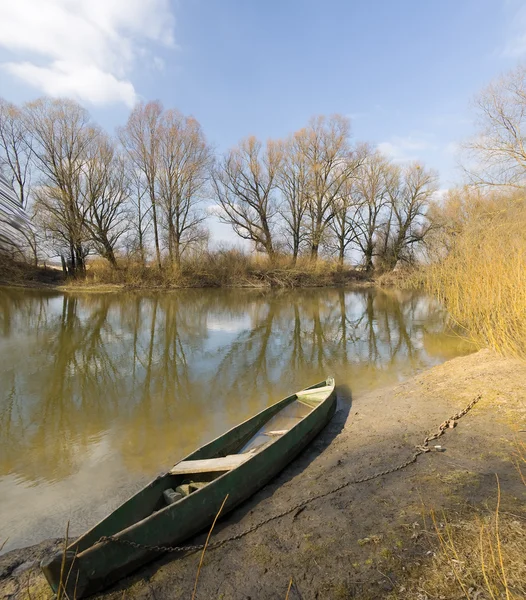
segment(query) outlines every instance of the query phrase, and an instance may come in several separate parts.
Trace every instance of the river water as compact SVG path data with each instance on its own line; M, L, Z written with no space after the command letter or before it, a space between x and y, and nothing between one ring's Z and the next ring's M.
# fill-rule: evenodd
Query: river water
M199 446L281 398L331 375L354 399L369 390L399 381L424 369L474 349L451 332L446 313L435 300L422 294L396 291L319 289L282 292L235 290L188 290L158 293L75 294L0 290L0 547L7 538L3 551L63 535L69 520L71 536L82 532L149 480Z

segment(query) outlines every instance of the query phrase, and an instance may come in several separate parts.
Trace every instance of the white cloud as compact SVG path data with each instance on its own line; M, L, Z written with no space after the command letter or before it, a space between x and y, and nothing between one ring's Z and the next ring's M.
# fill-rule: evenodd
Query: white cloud
M8 72L32 84L51 96L58 96L77 97L93 104L105 104L115 102L123 102L130 106L134 105L136 98L135 90L131 82L124 80L118 80L115 76L100 69L93 65L88 66L60 61L56 61L48 67L40 67L28 62L16 63L7 63L3 65Z
M173 47L173 19L168 0L45 0L15 0L0 2L0 45L15 55L16 59L1 65L3 69L50 95L57 96L67 95L96 104L123 102L131 106L136 101L136 92L129 78L137 58L141 56L144 44L150 42Z
M411 136L403 137L395 136L389 141L382 142L378 144L378 150L391 158L396 162L410 161L419 159L422 152L435 149L435 146L428 141L424 139Z

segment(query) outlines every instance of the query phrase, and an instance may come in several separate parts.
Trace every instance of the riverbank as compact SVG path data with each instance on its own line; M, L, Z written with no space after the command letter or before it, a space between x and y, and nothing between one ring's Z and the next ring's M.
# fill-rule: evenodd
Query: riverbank
M213 252L198 259L186 261L178 269L168 266L160 270L153 266L144 266L136 263L124 262L117 268L110 267L105 261L96 260L89 262L86 277L76 278L67 277L58 269L32 266L24 263L0 261L0 286L54 289L65 291L166 290L173 289L202 288L274 288L342 287L348 285L370 284L373 279L364 272L350 267L342 267L332 261L319 260L316 265L305 259L300 259L293 265L289 257L284 257L271 264L264 258L252 257L235 251Z
M481 398L474 408L437 442L447 450L421 455L414 465L369 482L351 486L262 527L255 532L206 554L200 575L197 598L285 598L290 580L294 580L288 598L426 599L445 597L487 598L480 551L481 527L486 573L491 585L498 585L488 544L494 525L498 493L496 474L500 485L499 533L510 598L523 597L526 576L524 562L526 531L525 487L518 469L525 442L526 410L524 387L526 364L483 351L445 363L398 385L354 398L351 390L339 388L340 410L318 439L272 483L217 525L213 538L228 537L308 497L352 479L360 478L405 463L426 435L480 394ZM196 554L176 559L168 557L151 564L103 595L108 598L191 598L200 556ZM51 596L34 563L52 542L40 546L12 552L0 558L0 598L44 599ZM497 544L493 537L493 559L497 554Z

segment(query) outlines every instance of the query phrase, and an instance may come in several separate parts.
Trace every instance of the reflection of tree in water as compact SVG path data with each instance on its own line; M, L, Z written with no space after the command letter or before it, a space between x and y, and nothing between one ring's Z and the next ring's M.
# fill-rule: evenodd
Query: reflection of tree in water
M29 373L27 377L15 376L13 380L13 394L20 409L25 425L22 435L14 436L3 452L3 471L11 471L9 464L23 461L25 474L29 479L40 476L46 477L46 469L53 469L53 477L60 478L71 470L78 460L83 460L73 450L79 443L84 446L89 442L91 437L98 434L102 425L115 416L117 408L112 400L115 394L115 368L107 350L106 341L112 335L111 326L107 318L108 306L106 302L93 303L93 309L82 318L78 314L78 298L64 295L60 316L48 316L36 333L37 345L34 350L36 356L27 358L30 370L39 369ZM39 389L34 389L31 375L37 375ZM0 435L4 441L4 420L1 421ZM39 460L31 460L31 455L37 456Z
M0 444L0 473L15 472L28 479L59 479L75 472L103 436L128 469L150 474L292 390L314 382L331 373L354 389L362 380L372 381L382 372L391 373L432 363L434 359L425 352L434 337L443 336L445 316L436 303L421 295L369 290L355 291L324 289L284 293L188 290L175 293L68 296L53 300L53 311L48 296L0 296L0 339L19 343L29 369L13 361L1 371ZM16 338L19 331L30 331L33 339ZM226 326L219 333L212 328L212 322Z
M434 329L443 330L446 316L437 303L417 294L403 295L372 290L350 291L341 290L298 291L289 295L270 297L265 304L265 310L254 311L254 321L250 330L241 332L228 346L219 352L223 357L214 379L214 388L223 388L229 385L237 386L234 395L242 403L244 395L250 398L264 396L264 402L275 394L275 389L289 390L312 382L329 373L338 373L345 379L350 369L387 370L398 364L422 360L422 338Z
M133 327L132 385L128 391L130 403L127 426L117 431L113 444L118 450L128 468L150 471L173 462L181 448L188 448L199 431L206 428L206 418L214 418L199 409L199 400L204 392L201 380L192 378L192 366L198 362L197 356L202 352L202 342L206 336L206 314L199 299L192 295L191 306L184 294L156 296L147 299L134 297L135 315Z

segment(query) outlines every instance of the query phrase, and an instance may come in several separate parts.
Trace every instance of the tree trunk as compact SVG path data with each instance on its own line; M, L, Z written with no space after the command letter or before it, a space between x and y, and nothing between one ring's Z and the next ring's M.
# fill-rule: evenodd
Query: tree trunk
M112 247L109 244L105 246L105 257L109 262L113 268L117 269L117 263L114 251Z
M84 259L82 246L83 245L79 244L76 247L76 268L75 270L83 277L84 277L86 273L85 264L85 259Z
M374 269L373 258L373 248L370 246L368 246L364 254L365 260L365 269L367 273L371 273Z
M76 267L75 253L73 244L71 241L70 246L70 257L69 274L73 276L75 275Z
M181 247L180 240L178 239L174 239L174 258L175 264L178 269L180 269L181 265Z
M156 252L157 263L159 270L162 270L161 255L160 250L158 230L157 215L155 199L152 194L151 198L152 206L152 213L154 228L154 237Z
M292 264L294 267L297 263L297 260L299 252L298 246L297 248L295 243L293 250L292 259Z
M339 249L338 264L338 268L343 271L344 263L345 248L343 242L341 242L340 245Z

